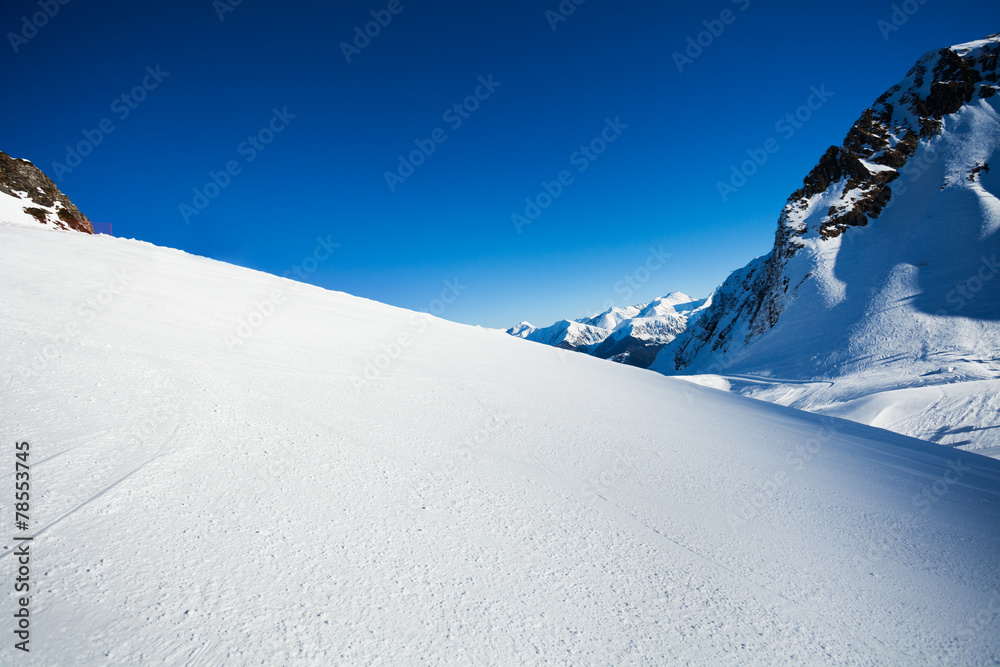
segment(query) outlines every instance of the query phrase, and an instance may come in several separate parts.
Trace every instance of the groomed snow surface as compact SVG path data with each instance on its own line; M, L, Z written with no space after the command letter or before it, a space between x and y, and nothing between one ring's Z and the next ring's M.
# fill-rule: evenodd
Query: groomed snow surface
M387 306L134 241L0 225L0 414L9 457L4 494L13 502L14 441L30 441L32 478L31 653L13 650L13 521L1 557L7 583L3 662L31 665L242 664L802 664L987 665L1000 661L1000 462L854 423L826 418Z

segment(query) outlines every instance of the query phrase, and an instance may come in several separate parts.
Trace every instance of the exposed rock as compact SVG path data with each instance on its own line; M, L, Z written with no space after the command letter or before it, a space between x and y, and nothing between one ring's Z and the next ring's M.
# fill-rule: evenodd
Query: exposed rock
M842 180L845 176L851 181L861 181L870 175L867 169L863 166L854 153L836 146L831 146L821 158L819 162L807 176L804 180L804 187L792 194L793 199L807 198L826 191L830 184Z
M33 203L38 206L25 206L25 212L35 217L42 224L51 224L62 229L71 229L90 234L94 233L90 221L57 187L44 173L27 160L13 158L0 150L0 191L11 196L24 199L26 203Z
M968 178L970 182L976 182L979 172L989 172L990 170L988 163L984 162L984 163L980 165L976 165L970 172Z

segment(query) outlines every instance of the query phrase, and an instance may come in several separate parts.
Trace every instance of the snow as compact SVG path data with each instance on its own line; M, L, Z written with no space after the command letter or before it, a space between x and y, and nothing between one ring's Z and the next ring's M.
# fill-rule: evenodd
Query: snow
M540 328L535 328L525 322L507 331L513 336L553 346L570 346L577 348L591 349L595 348L605 340L610 332L599 327L583 323L566 320L562 320L548 327Z
M979 52L985 47L996 46L1000 32L983 39L970 41L962 44L951 46L950 49L960 55L965 56L972 52Z
M623 366L134 241L0 225L0 411L7 440L28 440L32 448L32 652L17 657L23 664L540 664L988 664L1000 661L1000 462L845 421L793 410ZM1 560L10 578L14 562L9 532ZM6 633L12 637L13 592L8 588Z
M576 322L601 329L606 329L610 331L614 331L624 322L638 316L642 309L639 305L623 308L611 307L606 311L588 318L576 320Z
M44 208L26 198L27 193L23 193L25 198L14 197L0 190L0 221L10 224L14 224L22 226L43 227L36 218L24 211L24 207ZM53 208L43 209L54 213Z
M889 166L873 163L866 160L861 159L859 160L870 172L874 173L892 171L894 171L894 168Z
M508 330L510 335L520 338L524 338L537 328L525 321L522 322Z
M15 225L42 228L53 230L63 230L67 227L60 219L61 204L57 202L52 206L44 206L30 199L29 193L15 190L16 197L0 190L0 219L3 223ZM25 211L24 208L34 208L46 212L44 223Z
M644 324L648 324L647 320L678 320L683 323L705 305L705 300L697 300L681 292L673 292L647 304L635 305L623 308L612 307L602 313L586 318L579 319L574 321L588 326L607 330L608 335L626 328L639 320Z

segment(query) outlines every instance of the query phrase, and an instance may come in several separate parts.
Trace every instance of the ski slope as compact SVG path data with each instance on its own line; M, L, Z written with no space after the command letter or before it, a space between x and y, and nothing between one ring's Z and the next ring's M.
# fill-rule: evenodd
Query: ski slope
M30 441L32 473L31 653L12 649L14 594L7 583L3 664L489 664L996 664L1000 653L1000 462L847 421L818 416L329 291L135 241L0 225L0 416L12 471L15 440ZM8 582L14 580L13 525L9 524L0 561ZM0 485L12 503L13 475Z

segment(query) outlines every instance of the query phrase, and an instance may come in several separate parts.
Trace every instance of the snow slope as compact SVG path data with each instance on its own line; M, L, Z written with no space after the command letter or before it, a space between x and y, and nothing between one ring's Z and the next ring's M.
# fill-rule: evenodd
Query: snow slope
M1000 655L1000 462L845 421L829 419L704 388L639 369L578 355L134 241L0 225L0 412L12 472L15 440L31 442L31 654L13 654L13 587L7 589L2 662L23 664L471 664L996 664ZM11 525L0 560L8 583L13 580Z

